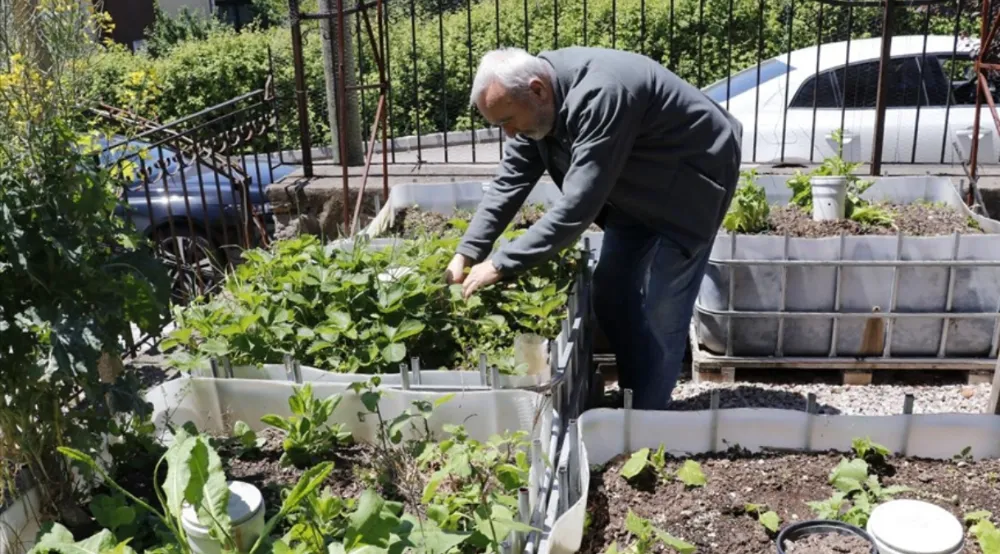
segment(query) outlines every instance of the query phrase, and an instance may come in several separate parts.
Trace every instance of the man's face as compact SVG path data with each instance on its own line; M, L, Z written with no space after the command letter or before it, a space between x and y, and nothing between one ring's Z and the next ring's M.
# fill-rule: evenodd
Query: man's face
M550 86L539 79L534 79L530 84L530 89L527 94L512 94L496 81L488 86L477 103L480 112L487 121L502 128L509 138L521 133L534 140L542 140L551 131L554 120L554 102Z

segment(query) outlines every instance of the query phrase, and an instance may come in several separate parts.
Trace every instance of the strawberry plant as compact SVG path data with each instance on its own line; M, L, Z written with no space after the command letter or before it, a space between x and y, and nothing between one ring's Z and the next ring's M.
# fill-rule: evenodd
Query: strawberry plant
M205 364L212 357L228 356L232 363L242 366L281 362L285 353L304 364L343 373L381 373L398 371L398 363L419 356L424 368L475 368L481 353L506 373L515 373L520 369L511 363L514 338L521 333L533 333L552 338L558 333L578 265L579 252L569 248L548 263L486 289L467 301L461 298L460 287L446 285L441 278L460 237L451 235L440 238L420 238L392 248L370 249L362 238L351 248L337 249L309 235L276 242L271 249L244 252L245 261L225 282L219 294L175 309L176 328L164 342L164 349L171 351L171 364L182 369Z
M334 395L321 401L313 397L311 383L300 387L296 387L293 395L289 398L288 403L293 415L287 418L272 414L262 416L261 421L285 432L286 436L283 442L284 453L281 463L302 469L310 466L325 455L329 454L337 445L350 439L351 434L343 429L343 425L338 423L331 425L327 422L342 399L342 395Z

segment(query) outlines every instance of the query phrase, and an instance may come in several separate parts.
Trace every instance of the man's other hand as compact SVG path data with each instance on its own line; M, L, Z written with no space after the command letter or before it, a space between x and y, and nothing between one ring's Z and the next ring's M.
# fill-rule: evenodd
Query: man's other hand
M465 270L468 266L469 262L467 258L461 254L456 254L452 259L448 265L445 272L445 280L447 284L459 284L463 283L466 277L465 274Z
M472 267L469 273L465 278L463 284L463 296L466 300L479 289L486 287L495 283L500 279L501 275L490 259L487 260Z

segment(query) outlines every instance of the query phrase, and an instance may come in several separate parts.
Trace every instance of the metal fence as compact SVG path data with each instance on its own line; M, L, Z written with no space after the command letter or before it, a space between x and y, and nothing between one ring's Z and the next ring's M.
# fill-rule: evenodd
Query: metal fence
M847 161L868 162L872 159L885 9L883 4L824 0L662 0L412 0L387 3L384 67L388 90L389 163L496 163L502 155L503 134L487 124L469 104L471 81L479 59L487 50L504 45L524 47L533 52L575 45L603 46L637 52L649 56L705 92L744 122L744 163L811 164L840 152ZM894 3L891 21L892 40L891 61L887 64L882 162L897 164L958 164L969 159L975 110L974 54L980 27L980 5L974 0L915 1ZM377 58L364 40L364 22L355 12L348 19L356 71L351 78L360 89L358 103L363 129L351 139L368 143L376 112L378 91L370 90L379 80ZM979 164L992 164L1000 161L1000 138L989 132L979 146ZM322 83L305 83L311 99ZM323 110L312 104L311 117ZM312 136L314 145L324 138Z
M176 120L163 124L108 106L102 106L94 111L117 125L121 132L101 139L102 149L96 157L99 165L110 170L121 185L116 215L149 240L166 266L172 280L172 298L175 303L185 303L197 295L209 293L220 283L226 269L238 262L244 249L267 245L273 226L272 214L265 193L266 186L292 172L296 167L287 163L278 149L277 101L269 78L265 87Z

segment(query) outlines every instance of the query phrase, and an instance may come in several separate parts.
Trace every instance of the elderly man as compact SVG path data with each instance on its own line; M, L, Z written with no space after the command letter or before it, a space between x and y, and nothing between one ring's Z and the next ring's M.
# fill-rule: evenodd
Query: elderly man
M489 123L502 127L508 137L499 170L461 242L445 276L450 283L461 283L466 297L512 273L532 267L574 243L591 223L597 222L606 231L595 275L595 313L617 359L620 386L634 390L633 406L638 409L664 409L668 403L682 364L693 307L716 233L729 206L739 175L742 127L739 122L705 94L646 56L606 49L573 47L532 55L517 48L504 48L483 56L472 86L471 101ZM493 252L493 246L545 170L562 191L563 197L523 235Z

